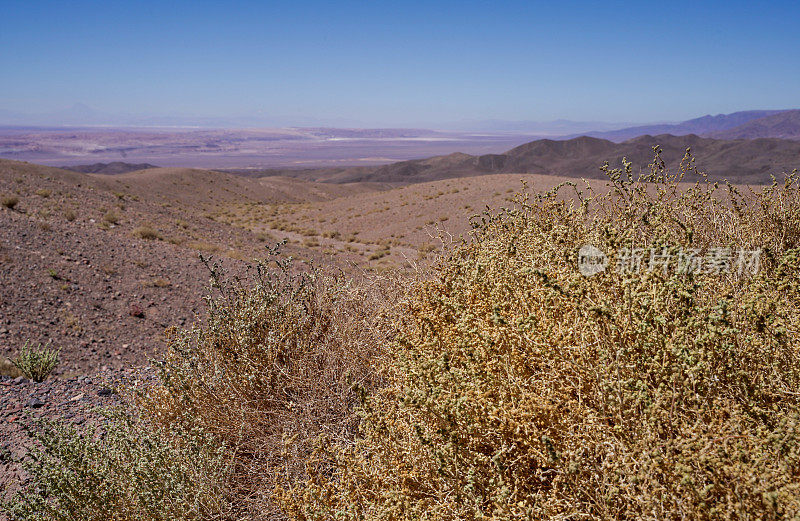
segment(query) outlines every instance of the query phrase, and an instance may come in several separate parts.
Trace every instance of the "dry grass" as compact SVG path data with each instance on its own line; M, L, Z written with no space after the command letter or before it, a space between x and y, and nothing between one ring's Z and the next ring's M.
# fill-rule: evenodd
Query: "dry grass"
M135 228L132 232L132 234L134 237L146 240L160 240L162 237L160 233L155 229L147 225L142 225Z
M22 371L10 360L4 357L0 357L0 376L5 376L15 378L23 375Z
M216 244L205 241L192 241L185 244L190 248L201 252L210 253L216 253L222 251L222 247Z
M362 391L376 387L376 365L388 333L386 312L381 310L379 286L359 287L344 277L316 272L292 275L290 263L279 262L277 271L260 264L256 269L254 286L247 288L222 281L216 269L211 275L221 292L218 298L209 300L208 324L190 331L173 330L170 336L170 356L162 369L162 385L144 400L143 409L160 423L200 429L235 449L231 455L237 462L230 486L246 504L239 505L243 510L264 515L277 471L284 477L302 476L306 455L315 436L323 434L344 440L354 435L357 420L353 413Z
M0 201L3 207L13 210L17 206L19 202L19 198L16 196L4 196Z
M112 211L109 211L104 214L102 218L102 222L103 222L116 225L120 222L120 218L116 213Z

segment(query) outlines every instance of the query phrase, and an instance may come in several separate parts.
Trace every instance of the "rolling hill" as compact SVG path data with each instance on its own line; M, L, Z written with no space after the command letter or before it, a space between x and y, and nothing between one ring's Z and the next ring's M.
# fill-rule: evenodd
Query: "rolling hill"
M0 363L28 341L34 344L51 342L62 350L59 371L67 375L142 362L160 347L166 326L190 323L201 308L209 274L198 258L199 253L212 254L227 268L237 270L241 259L265 257L264 245L280 240L264 231L254 231L248 223L230 224L231 209L239 206L274 208L360 195L382 186L364 184L355 186L311 183L289 178L257 179L201 170L160 168L114 175L81 173L16 161L0 160L0 283L5 288L0 297ZM286 252L302 259L322 260L322 252L296 243L286 245Z
M134 164L123 162L112 162L110 163L98 163L82 165L64 166L60 166L61 169L84 173L115 174L119 174L152 168L157 168L157 166L147 163Z
M623 158L630 160L636 169L645 169L653 157L652 147L657 144L662 147L664 160L671 166L676 167L688 147L700 166L711 178L739 183L759 184L771 182L771 174L780 175L800 166L800 142L779 139L727 140L705 138L692 134L684 136L662 135L655 136L645 135L621 143L585 136L561 141L545 139L533 141L510 150L505 153L476 156L458 153L424 159L404 161L376 167L367 167L309 170L264 170L261 175L283 175L321 182L345 183L364 182L406 184L469 176L505 173L547 174L575 178L601 178L600 165L607 160L612 166L620 166Z

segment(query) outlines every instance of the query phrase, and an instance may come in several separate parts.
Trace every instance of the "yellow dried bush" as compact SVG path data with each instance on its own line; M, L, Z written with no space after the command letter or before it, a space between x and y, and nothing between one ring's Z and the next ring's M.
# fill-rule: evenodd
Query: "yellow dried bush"
M278 474L282 480L301 479L315 438L322 434L338 439L353 439L358 420L354 413L363 393L376 387L380 379L377 369L383 348L389 337L389 308L381 297L391 284L375 279L356 283L347 276L314 268L297 273L290 259L275 259L274 264L260 263L253 266L252 285L226 279L216 266L209 265L217 296L207 298L209 312L205 323L192 329L169 331L169 356L160 368L160 385L147 394L140 403L145 415L158 425L198 429L229 447L229 457L234 464L227 486L239 510L258 520L277 510L270 497Z
M514 207L478 221L473 239L453 249L430 281L422 284L408 301L391 360L389 385L366 400L359 435L353 444L323 438L309 462L309 479L276 489L288 517L299 520L636 519L784 519L800 517L800 292L800 187L794 174L786 182L745 194L712 183L680 184L684 174L698 175L688 154L678 175L668 175L658 157L645 177L634 179L628 164L622 170L608 170L611 191L599 195L589 191L568 196L564 186L533 201L521 196ZM679 273L657 269L626 274L610 268L590 278L579 274L577 251L589 243L616 259L624 248L763 248L759 273Z

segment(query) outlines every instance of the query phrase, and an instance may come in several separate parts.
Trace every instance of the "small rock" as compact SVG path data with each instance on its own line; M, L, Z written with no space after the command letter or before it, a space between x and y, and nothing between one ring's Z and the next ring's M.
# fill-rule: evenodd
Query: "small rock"
M26 403L26 407L33 408L40 408L44 406L45 402L41 400L37 397L31 397Z
M109 396L113 394L113 390L110 390L112 389L105 387L101 387L97 392L98 396Z
M129 315L133 317L140 318L144 318L145 314L145 313L143 309L140 305L134 303L130 305L129 311Z

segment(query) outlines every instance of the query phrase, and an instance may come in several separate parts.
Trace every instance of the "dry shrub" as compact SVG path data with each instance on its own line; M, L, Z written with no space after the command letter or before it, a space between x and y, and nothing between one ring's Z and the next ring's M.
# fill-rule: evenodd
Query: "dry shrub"
M16 196L4 196L0 201L4 207L13 210L17 206L19 202L19 198Z
M37 487L24 488L11 503L4 504L0 499L0 507L11 519L61 521L190 521L232 519L233 508L225 502L224 483L230 465L225 456L226 447L196 431L182 432L175 428L165 429L137 420L118 412L112 412L102 426L79 430L72 427L48 421L40 422L34 434L37 444L31 455L22 462Z
M15 378L23 375L22 371L10 360L4 357L0 358L0 376Z
M216 244L205 241L192 241L188 243L187 242L186 246L201 252L211 253L215 253L221 251L222 247Z
M688 155L678 176L667 175L658 157L647 175L635 181L627 164L623 170L608 170L612 189L606 194L587 193L566 197L564 186L533 201L520 196L516 206L478 221L473 239L454 248L430 281L421 285L409 299L388 370L389 385L366 400L358 440L353 444L323 438L309 464L309 479L276 490L289 518L302 520L355 519L796 519L800 514L800 291L800 189L796 177L746 196L705 183L679 187L683 172L695 170ZM632 274L611 268L590 278L577 270L577 251L589 243L619 259L623 248L763 248L760 273L683 274L659 269Z
M356 282L340 273L327 273L314 268L298 273L289 259L254 265L251 279L228 278L204 259L211 271L213 293L207 298L208 317L191 330L169 330L167 358L158 365L158 383L136 398L135 414L116 418L107 426L109 434L83 436L67 428L47 426L37 437L45 450L31 464L32 481L8 508L19 520L50 519L39 515L60 513L52 519L274 519L278 513L271 494L277 479L294 481L304 478L305 461L319 434L338 440L352 439L357 429L354 410L363 395L379 386L378 361L388 339L390 315L379 309L388 299L383 290L392 286L378 278Z
M230 447L229 455L235 463L229 486L242 512L250 512L252 519L274 513L270 497L277 475L292 480L304 476L304 464L316 436L323 434L335 439L351 439L358 423L353 411L362 393L377 386L377 364L388 335L388 314L380 309L382 281L355 283L345 276L314 270L293 274L290 260L277 260L273 269L262 263L253 267L253 285L223 280L216 266L210 266L213 284L220 294L208 298L209 313L206 324L187 331L171 330L169 357L160 368L161 385L142 401L143 411L161 425L180 425L205 432Z
M119 216L114 212L111 210L103 214L102 221L109 224L115 224L113 225L119 224L120 220Z
M134 237L146 240L160 240L162 237L159 231L147 225L142 225L135 228L132 232L132 234Z

